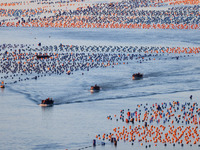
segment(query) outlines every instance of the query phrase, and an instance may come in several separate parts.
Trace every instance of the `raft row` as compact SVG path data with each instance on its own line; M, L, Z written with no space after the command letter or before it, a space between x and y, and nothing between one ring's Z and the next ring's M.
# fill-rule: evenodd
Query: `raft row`
M125 110L121 110L119 114L111 116L111 115L107 116L107 120L114 121L125 123L123 127L117 127L113 129L110 133L105 133L96 135L96 139L94 141L100 142L104 142L109 141L117 147L117 142L126 141L132 145L137 144L135 145L145 146L145 148L149 148L152 146L156 146L160 145L167 146L171 145L175 146L179 145L183 147L185 144L191 146L198 145L200 148L200 139L199 135L200 131L199 127L200 123L200 109L197 103L187 102L182 104L178 101L173 101L173 103L169 102L170 103L160 103L162 104L155 103L150 106L148 103L144 104L138 104L136 109L131 111L129 108L126 112Z
M9 83L15 83L31 79L36 79L40 77L44 77L48 75L54 74L58 75L65 74L69 75L76 71L88 71L93 68L97 68L101 67L104 68L109 67L113 67L120 64L127 64L131 61L135 61L137 63L142 63L148 61L174 59L178 60L178 59L191 56L200 52L200 47L151 47L143 46L139 47L135 46L89 46L67 45L59 44L61 45L47 46L19 45L4 44L0 46L0 58L1 66L0 71L2 80L5 80L5 84L7 84L6 80L10 79L14 81Z

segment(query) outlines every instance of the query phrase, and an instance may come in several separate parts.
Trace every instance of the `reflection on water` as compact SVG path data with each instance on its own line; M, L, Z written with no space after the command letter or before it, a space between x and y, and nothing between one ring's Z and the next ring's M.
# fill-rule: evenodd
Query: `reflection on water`
M53 104L52 106L48 106L44 107L40 106L42 110L42 111L46 112L49 111L47 112L51 111L52 111L53 107Z
M4 92L4 88L1 88L1 92L3 93Z
M41 127L42 125L45 131L52 130L52 125L54 118L54 114L53 107L44 107L38 106L41 107L41 111L42 111L41 115L42 115L41 117L42 121L41 119L42 123L41 121Z

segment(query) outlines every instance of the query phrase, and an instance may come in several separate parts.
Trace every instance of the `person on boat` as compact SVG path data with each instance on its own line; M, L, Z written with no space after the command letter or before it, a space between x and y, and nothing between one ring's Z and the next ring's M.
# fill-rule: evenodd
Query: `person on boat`
M158 112L159 111L163 111L162 110L159 104L157 107Z
M47 98L46 101L47 104L50 104L50 98Z
M94 86L91 86L90 90L100 90L100 89L99 85L98 87L96 83Z
M131 114L129 110L128 109L127 116L129 120L130 118L130 114Z

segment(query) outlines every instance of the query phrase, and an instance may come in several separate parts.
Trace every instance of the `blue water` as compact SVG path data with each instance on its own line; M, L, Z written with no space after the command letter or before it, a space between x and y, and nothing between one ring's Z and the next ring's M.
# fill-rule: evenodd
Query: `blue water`
M37 104L47 97L51 97L55 100L55 104L58 105L72 103L77 103L95 101L101 101L113 99L113 100L117 98L120 99L136 97L141 97L154 95L159 94L164 94L180 92L187 91L196 91L200 90L199 84L196 84L200 82L199 76L200 74L199 66L198 62L199 60L198 56L187 55L187 57L183 57L178 60L173 59L169 55L167 60L158 60L141 63L137 63L136 61L129 61L128 64L122 64L118 66L105 68L93 68L88 71L76 71L71 75L64 74L60 75L53 75L45 77L41 77L36 80L31 80L19 82L11 87L8 87L12 90L26 95L28 99L33 101ZM136 72L141 72L145 74L143 80L137 80L133 81L131 78L132 74ZM99 85L102 89L101 92L93 94L89 93L90 86L95 84Z
M80 45L113 45L111 46L117 45L121 45L125 46L129 45L134 46L182 46L186 47L189 46L194 46L198 47L200 44L200 30L159 30L150 29L152 30L146 29L142 30L138 29L94 29L89 29L69 28L65 29L59 28L15 28L5 27L0 29L0 35L1 43L31 44L36 44L40 42L44 45L51 45L55 44L57 45L61 43L65 44Z
M195 55L188 55L182 54L178 60L173 58L175 54L165 55L163 56L155 56L155 60L145 61L141 63L134 59L126 61L126 64L121 64L113 67L101 68L93 68L88 71L76 71L71 75L61 74L63 75L53 75L44 77L40 77L36 80L29 80L18 82L15 84L7 84L5 89L0 91L0 149L6 150L15 149L52 150L59 149L91 149L92 141L97 134L101 134L105 132L109 133L113 128L124 124L107 121L106 116L110 114L117 114L121 109L134 108L140 103L160 103L174 100L178 100L182 102L187 102L190 95L192 94L195 101L199 102L200 78L199 54ZM128 30L111 30L81 29L79 33L77 29L44 29L36 29L20 28L14 29L4 28L0 28L0 32L1 44L6 43L16 43L35 44L42 40L42 45L61 44L59 43L81 45L128 45L137 46L141 45L145 46L149 45L172 46L199 46L199 31L189 30ZM105 147L99 146L93 149L145 149L136 144L133 148L130 143L119 142L117 148L107 142ZM55 106L47 108L42 108L38 106L42 99L52 97L55 101ZM131 80L132 73L142 72L145 77L141 80ZM98 84L102 89L100 92L91 94L89 90L93 84ZM176 149L188 149L189 145L184 147L176 147ZM160 144L160 149L168 149L174 147L164 147ZM191 147L191 149L197 150L198 146ZM17 35L17 39L13 38L12 35ZM32 77L30 74L26 77ZM157 149L153 146L152 149Z

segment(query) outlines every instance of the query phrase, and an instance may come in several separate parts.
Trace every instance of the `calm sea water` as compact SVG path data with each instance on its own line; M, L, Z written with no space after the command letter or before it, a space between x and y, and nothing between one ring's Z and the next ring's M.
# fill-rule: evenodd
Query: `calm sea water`
M138 103L159 103L177 100L184 102L188 101L192 93L194 101L199 101L200 96L199 93L200 74L199 55L183 55L178 59L171 59L175 55L171 55L157 56L156 60L146 61L138 64L136 60L130 61L124 65L122 64L114 67L100 68L93 68L88 71L77 71L70 75L63 74L61 75L54 75L38 78L38 80L30 80L19 82L16 84L8 85L5 89L0 91L0 149L32 149L37 150L42 149L77 149L82 148L87 149L91 149L92 141L96 135L111 131L117 125L125 125L119 123L107 121L106 117L110 114L116 114L122 109L135 108ZM66 44L85 45L130 45L134 46L141 45L145 46L149 45L172 46L199 46L199 31L187 30L112 30L82 29L79 32L78 29L44 29L10 28L0 28L0 32L1 44L6 43L15 43L35 44L40 41L45 45L58 44L62 43ZM117 148L108 143L106 146L98 146L93 149L132 149L130 148L142 149L137 144L133 146L129 143L120 142ZM42 108L38 106L42 99L52 97L55 101L55 106L47 108ZM138 80L134 81L131 79L132 73L141 72L145 74L143 80ZM93 84L98 84L102 89L100 92L91 94L89 90ZM11 38L15 34L19 38ZM195 146L190 149L199 149ZM168 149L162 146L160 149ZM182 149L180 146L175 149ZM184 149L189 148L185 145Z
M129 30L131 29L89 29L69 28L65 29L61 28L15 28L5 27L0 29L0 39L1 39L0 43L30 44L36 44L40 42L44 45L51 45L55 44L57 45L61 43L63 44L82 45L118 45L127 46L127 45L136 46L186 46L184 47L190 46L194 46L198 47L200 44L200 31L198 30L153 30L155 29L150 30L146 29L142 30L135 29Z

